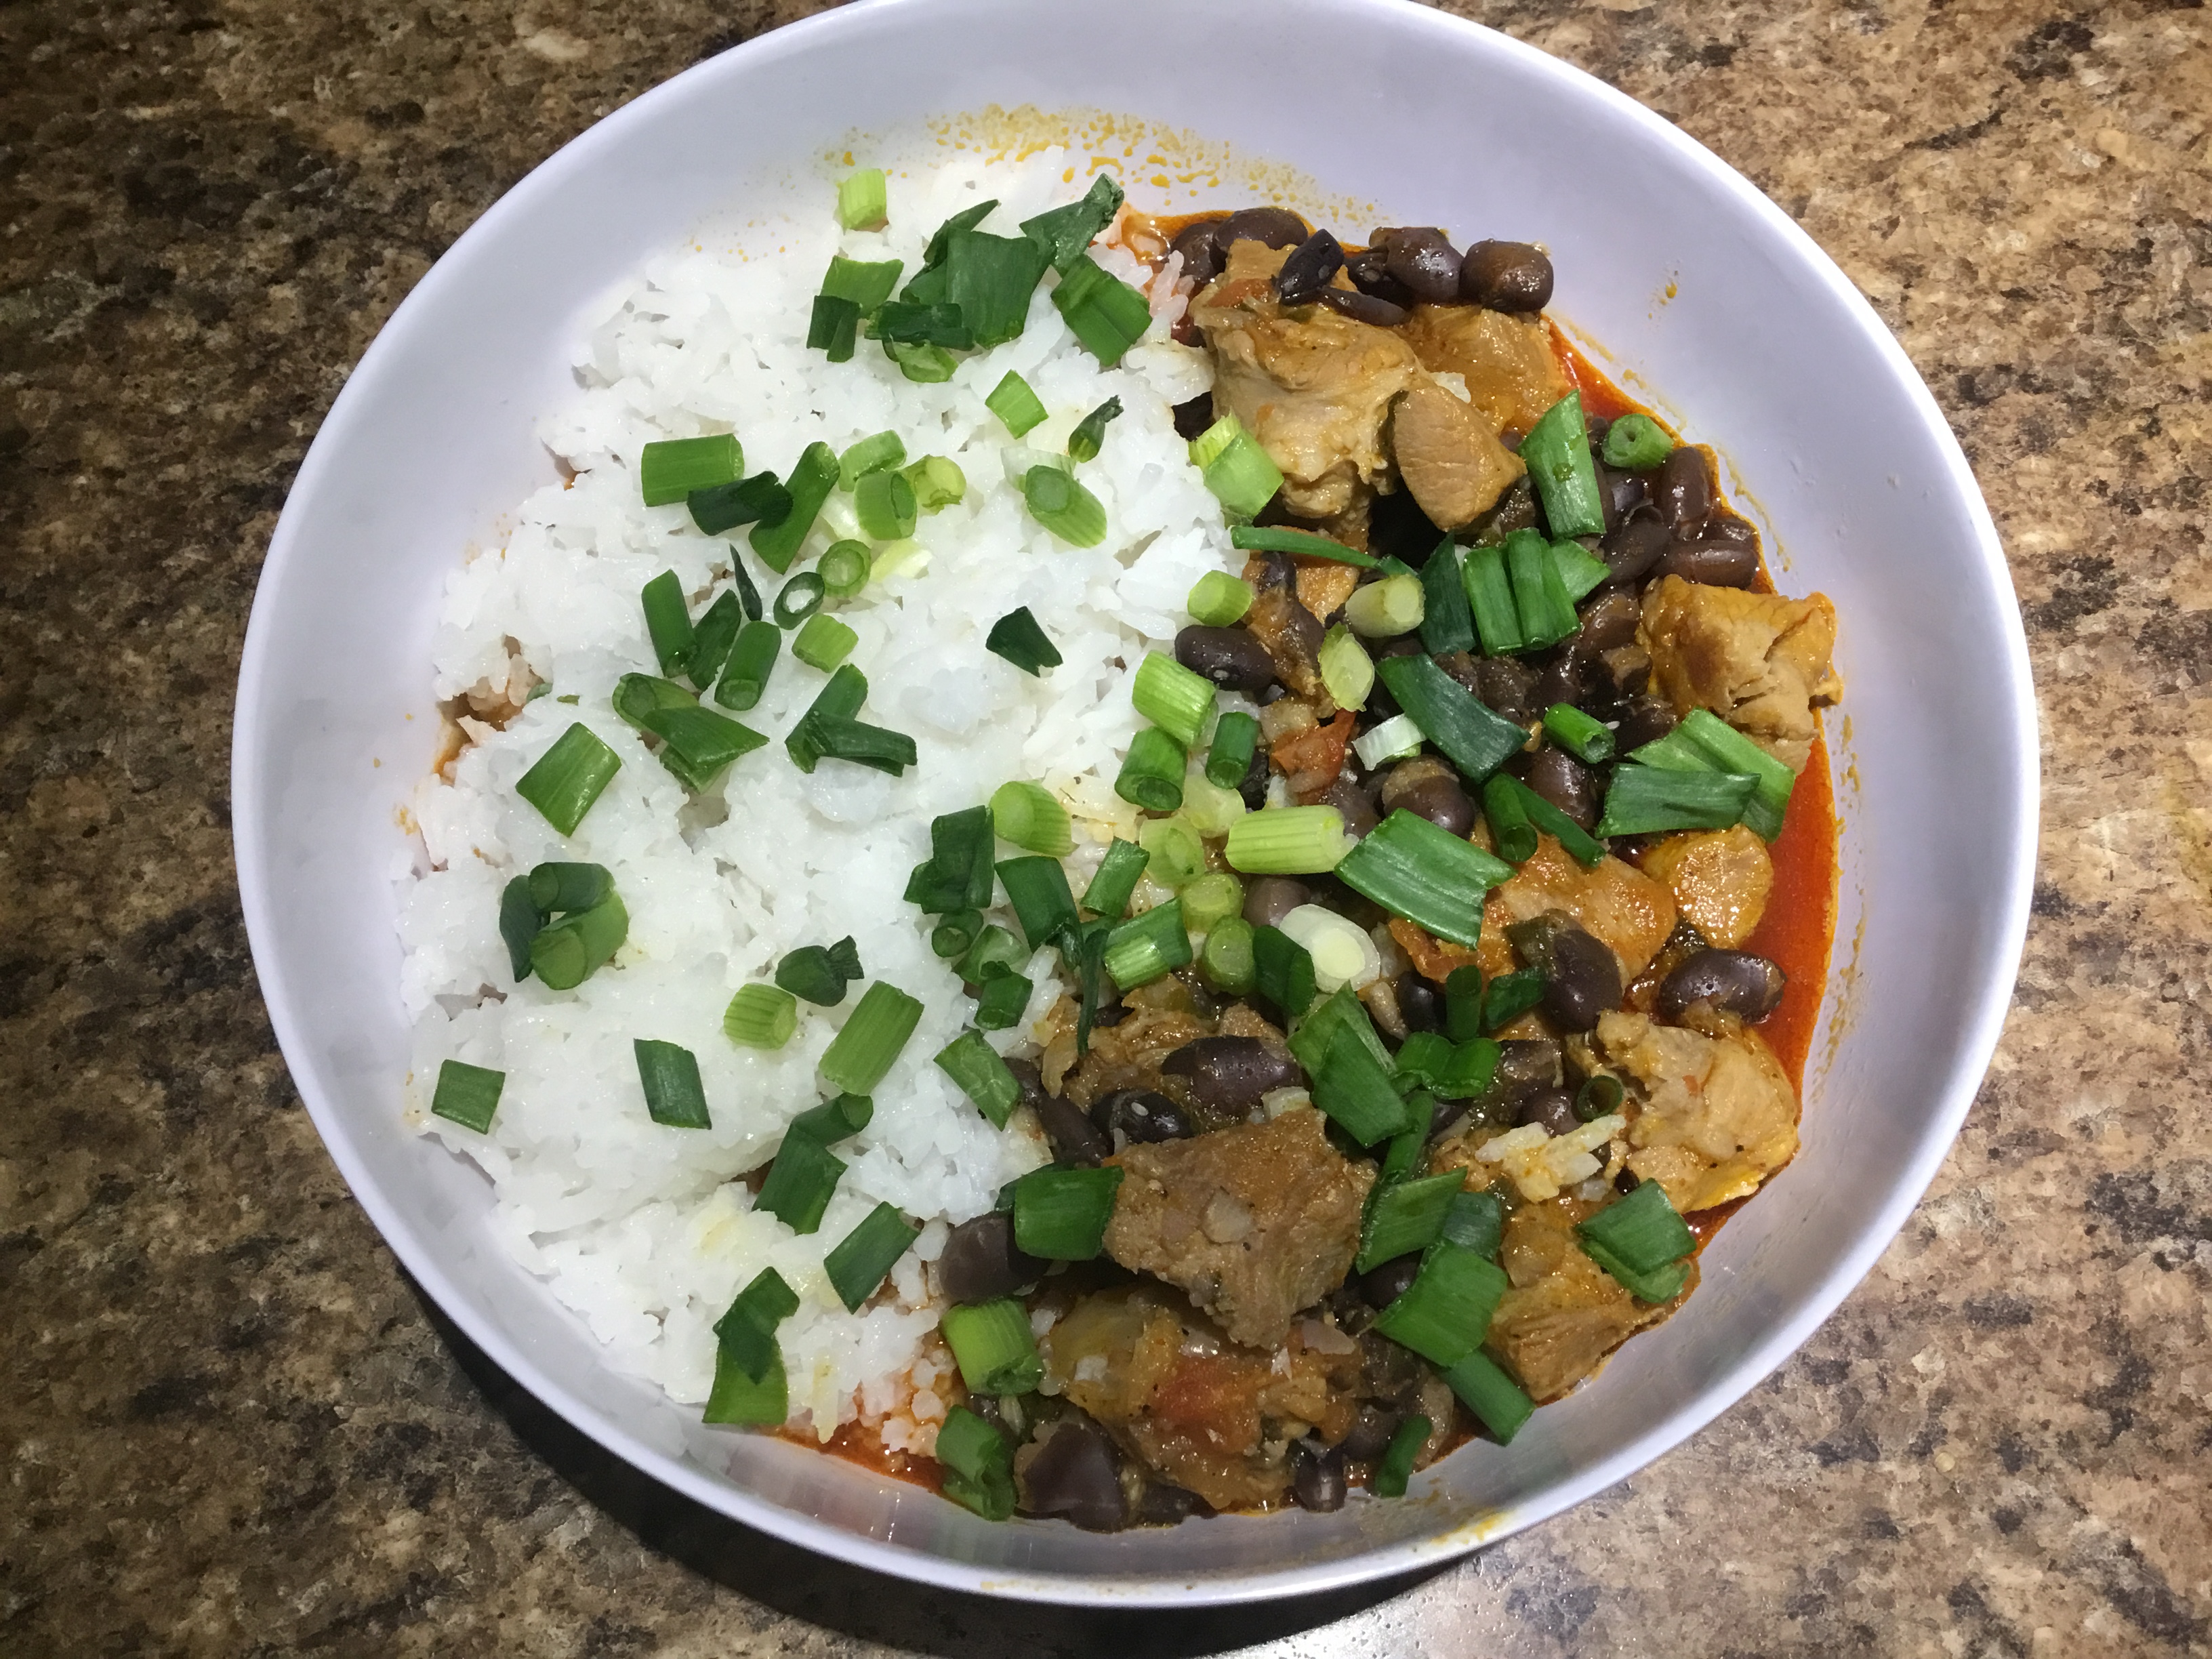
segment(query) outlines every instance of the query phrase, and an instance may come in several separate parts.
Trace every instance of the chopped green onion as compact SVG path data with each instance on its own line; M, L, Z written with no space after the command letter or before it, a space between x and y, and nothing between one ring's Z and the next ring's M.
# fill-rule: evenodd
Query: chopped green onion
M1426 614L1425 587L1419 575L1392 574L1356 588L1344 605L1345 621L1353 631L1366 638L1391 638L1410 633L1420 626Z
M1103 961L1106 971L1124 992L1150 981L1193 961L1193 956L1179 899L1171 901L1114 926L1106 936Z
M1019 1395L1035 1390L1043 1374L1025 1307L1012 1297L980 1304L946 1308L940 1321L942 1334L961 1370L963 1380L972 1394Z
M763 606L760 594L745 568L743 559L733 543L731 546L731 569L734 587L742 605L745 619L749 621L760 621L763 615Z
M1156 726L1147 726L1135 733L1115 780L1115 793L1123 799L1153 812L1171 812L1182 805L1187 757L1184 748L1171 735Z
M658 709L648 714L642 722L646 730L664 739L659 757L665 767L695 793L710 787L724 770L737 759L768 744L766 736L713 711L694 706Z
M611 891L597 906L569 915L540 930L530 946L532 969L550 989L563 990L573 988L612 957L627 938L628 914L620 898Z
M1439 1033L1431 1031L1414 1031L1404 1039L1395 1058L1395 1067L1401 1084L1411 1083L1432 1091L1435 1078L1449 1065L1455 1049L1451 1041Z
M1116 838L1111 842L1082 898L1083 907L1103 917L1118 921L1125 913L1137 884L1149 861L1149 854L1140 845Z
M1455 1195L1446 1211L1439 1235L1450 1243L1490 1259L1497 1259L1502 1245L1505 1215L1503 1201L1495 1192L1486 1191L1463 1191Z
M778 1358L775 1328L799 1308L799 1298L778 1272L766 1267L738 1294L714 1327L722 1352L754 1379L761 1378Z
M1240 916L1231 916L1216 924L1207 933L1199 964L1208 984L1219 992L1234 996L1248 995L1256 988L1255 938L1257 930Z
M965 910L979 911L992 902L994 878L991 813L986 805L934 817L931 825L932 856L912 872L904 896L907 902L917 904L927 914L940 915Z
M693 642L693 629L682 584L673 570L665 570L643 586L641 598L648 632L658 664L664 677L682 672Z
M1534 483L1553 535L1562 538L1602 535L1606 528L1601 499L1588 439L1580 393L1571 392L1552 405L1526 435L1519 453Z
M1360 1273L1401 1255L1423 1249L1440 1236L1446 1213L1454 1196L1464 1189L1465 1171L1455 1170L1425 1178L1401 1181L1379 1189L1365 1220L1354 1270Z
M1586 1079L1576 1094L1573 1109L1577 1121L1587 1122L1613 1114L1620 1109L1626 1093L1618 1078L1600 1072Z
M1454 1365L1480 1346L1498 1302L1508 1287L1507 1277L1497 1264L1471 1250L1445 1241L1430 1246L1414 1282L1377 1316L1371 1328L1442 1367Z
M1282 475L1268 454L1233 416L1224 416L1191 445L1190 454L1206 487L1231 514L1248 519L1256 516L1273 497L1282 484ZM1346 558L1346 562L1358 562L1362 556L1345 549L1326 556Z
M1380 722L1354 740L1352 746L1363 767L1371 771L1391 761L1410 758L1419 752L1425 738L1420 727L1410 716L1401 714Z
M1009 370L986 399L986 405L1014 438L1020 438L1046 420L1048 411L1020 374Z
M1525 1392L1504 1370L1479 1349L1443 1371L1443 1379L1461 1402L1474 1414L1501 1444L1508 1443L1536 1407Z
M1194 623L1208 627L1226 627L1236 623L1249 611L1255 595L1251 585L1223 571L1205 572L1192 589L1186 605Z
M983 927L981 912L970 909L953 912L943 915L933 930L930 938L933 952L943 959L956 960L969 950Z
M530 950L536 935L549 919L531 897L531 884L528 876L516 876L502 890L499 919L501 936L507 950L513 976L519 982L532 974Z
M1536 1006L1542 1000L1546 987L1546 975L1539 969L1530 968L1496 976L1485 987L1480 1027L1485 1035L1494 1033Z
M818 291L852 302L864 318L876 312L893 293L902 268L902 260L857 261L840 254L834 255Z
M783 630L770 621L749 621L738 635L713 694L715 702L722 708L741 712L755 708L763 694L781 648Z
M802 946L789 952L779 962L774 977L778 987L820 1006L836 1006L843 1000L849 983L861 976L855 943L849 935L835 947Z
M948 458L934 454L924 457L902 469L902 474L915 492L918 506L924 514L934 514L964 499L966 486L965 475L957 465Z
M1578 625L1571 603L1568 601L1546 541L1537 532L1522 529L1507 537L1503 551L1515 599L1520 632L1526 647L1549 646L1571 635Z
M739 477L743 466L742 448L734 434L724 434L687 439L647 442L640 452L638 470L643 503L651 507L684 501L692 492L729 483Z
M1064 928L1073 927L1079 920L1076 904L1066 879L1065 870L1057 859L1037 855L1003 860L995 868L1030 948L1034 951L1048 942Z
M818 293L813 299L806 343L807 349L823 350L831 363L849 362L854 352L862 314L859 307L849 301L833 295Z
M858 635L850 627L828 614L817 612L806 618L793 644L793 654L800 660L823 672L831 671L848 655L857 643ZM777 602L780 622L784 599L790 591L790 584L780 596Z
M1370 1024L1349 986L1345 986L1313 1012L1291 1038L1291 1048L1308 1072L1315 1104L1364 1147L1400 1133L1407 1127L1408 1108L1399 1094Z
M702 1412L702 1422L712 1425L732 1425L771 1427L782 1425L788 1415L787 1379L780 1352L774 1352L761 1377L748 1376L743 1367L733 1360L726 1347L718 1347L715 1369L709 1395Z
M1416 721L1430 742L1468 778L1479 781L1487 776L1527 744L1527 730L1486 708L1425 653L1385 659L1378 666L1379 677L1403 711Z
M1048 1168L1034 1171L1013 1182L1015 1245L1024 1253L1045 1261L1080 1261L1096 1259L1103 1250L1104 1236L1124 1173L1120 1167Z
M546 862L535 866L527 877L529 896L536 909L548 918L559 914L591 909L604 901L614 892L611 873L603 866L591 863Z
M786 1135L808 1137L826 1146L865 1129L873 1118L873 1102L867 1096L842 1093L798 1115L787 1126Z
M1376 1183L1370 1190L1370 1201L1387 1188L1407 1178L1421 1162L1426 1139L1425 1131L1433 1112L1434 1101L1417 1091L1407 1099L1413 1124L1389 1139L1376 1172Z
M1307 1013L1317 994L1317 980L1310 951L1279 928L1272 926L1255 928L1252 942L1255 983L1260 994L1276 1005L1287 1019L1296 1019Z
M1031 468L1022 477L1021 488L1026 507L1032 519L1073 547L1093 547L1104 538L1108 523L1103 506L1092 493L1057 466L1042 465Z
M822 757L845 760L896 776L918 761L918 748L911 736L849 718L823 716L812 720L811 738Z
M969 950L954 966L955 974L965 983L982 984L1000 972L1011 972L1026 962L1030 953L1011 932L995 924L987 924L980 930Z
M1090 412L1070 433L1066 453L1077 462L1086 462L1095 459L1101 451L1106 426L1123 412L1121 400L1115 395Z
M654 1122L669 1127L704 1129L712 1127L696 1060L692 1052L677 1044L654 1040L634 1040L635 1055L649 1116Z
M1456 1045L1481 1037L1484 977L1478 965L1466 964L1452 969L1444 981L1444 1035Z
M795 1032L798 1017L796 999L787 991L771 984L752 983L740 988L726 1008L723 1020L724 1033L733 1043L770 1050L781 1048Z
M905 380L920 384L940 384L950 380L958 364L947 349L936 344L884 341L886 355L898 365Z
M1207 837L1225 836L1230 827L1248 811L1240 794L1233 788L1224 788L1211 782L1202 769L1194 764L1186 773L1184 782L1184 804L1178 815L1182 822L1198 836Z
M837 455L826 442L810 443L794 465L786 482L792 502L790 512L779 521L761 523L750 533L749 543L756 555L779 575L786 574L839 477Z
M775 1215L795 1233L804 1236L816 1232L838 1182L848 1166L812 1137L787 1135L755 1201L755 1209Z
M1206 775L1208 781L1221 788L1237 789L1249 771L1261 730L1257 718L1242 712L1233 711L1223 714L1217 723L1207 755Z
M989 804L996 836L1031 853L1062 858L1074 850L1070 817L1065 806L1041 785L1025 781L1010 781L995 791Z
M698 697L691 691L670 681L639 673L629 673L619 678L610 702L614 712L629 725L644 731L646 717L662 709L696 706Z
M1195 744L1213 709L1216 690L1212 683L1156 650L1145 654L1132 684L1132 698L1138 713L1169 733L1187 748Z
M876 230L887 222L887 184L883 170L870 167L855 172L838 183L836 214L840 226L848 230Z
M974 336L959 307L949 302L921 304L901 301L884 303L876 313L872 324L872 333L890 345L938 348L959 350L973 349Z
M1365 930L1350 918L1317 904L1307 903L1293 908L1278 924L1282 931L1307 951L1313 962L1319 989L1332 993L1340 986L1364 982L1380 971L1379 952Z
M872 558L868 547L859 540L848 539L836 542L823 552L817 564L817 571L830 596L848 598L864 589L871 574Z
M1124 192L1111 175L1103 173L1096 176L1083 199L1053 209L1021 222L1022 233L1043 248L1053 268L1065 275L1097 235L1110 223L1124 200Z
M430 1109L433 1114L480 1133L489 1133L504 1085L506 1073L448 1059L441 1062Z
M921 1230L908 1224L895 1206L882 1201L823 1259L825 1274L842 1303L852 1312L857 1312L873 1296L896 1262L909 1249Z
M943 263L945 289L942 298L957 306L972 330L975 344L985 349L1018 337L1024 327L1031 295L1048 265L1044 252L1025 237L1005 238L969 228L951 232L946 238ZM906 299L940 297L909 292Z
M817 1067L822 1077L847 1092L871 1094L887 1073L921 1019L922 1004L887 981L879 980L869 985L847 1023L826 1049Z
M1030 980L1007 969L990 975L981 982L974 1015L975 1024L981 1030L1005 1030L1014 1026L1027 1006L1034 988Z
M1748 774L1679 771L1632 763L1615 767L1605 799L1603 812L1594 833L1601 838L1684 830L1725 828L1739 821L1758 791L1759 779Z
M1328 629L1317 654L1317 665L1323 685L1332 699L1341 707L1357 711L1364 708L1375 682L1376 668L1372 659L1352 630L1341 623Z
M1606 847L1557 806L1538 795L1518 780L1506 777L1510 787L1528 822L1540 832L1552 835L1572 857L1587 867L1594 867L1607 856Z
M1149 857L1148 872L1156 882L1171 890L1179 890L1201 874L1206 867L1206 848L1200 837L1187 825L1172 818L1151 820L1139 826L1139 842Z
M1356 844L1346 831L1341 812L1332 805L1316 805L1270 809L1246 815L1231 827L1224 854L1231 868L1243 874L1311 874L1334 870Z
M1382 569L1383 562L1317 532L1281 527L1239 525L1231 529L1231 545L1239 551L1273 551L1324 558L1370 569ZM1233 424L1233 417L1225 417L1195 443L1206 444L1225 425Z
M1244 897L1243 886L1236 876L1225 872L1210 872L1199 876L1179 890L1177 898L1182 908L1184 924L1193 933L1206 933L1227 919L1241 915Z
M1674 447L1673 439L1658 422L1641 412L1630 412L1612 422L1601 447L1607 465L1626 471L1647 471L1656 469L1666 460Z
M1419 1454L1434 1430L1427 1416L1415 1414L1401 1419L1382 1455L1375 1464L1370 1477L1370 1489L1377 1498L1397 1498L1404 1496Z
M1611 1273L1617 1267L1633 1274L1653 1273L1695 1252L1697 1238L1673 1206L1657 1181L1640 1182L1633 1191L1577 1224L1576 1230L1583 1244L1595 1257L1601 1248L1613 1261L1597 1258Z
M685 665L686 677L702 692L713 686L723 671L736 639L746 622L745 609L736 592L726 592L717 597L702 617L696 629L693 647Z
M1573 705L1562 702L1547 708L1541 720L1547 734L1555 744L1587 765L1599 765L1613 758L1614 738L1611 729Z
M1781 831L1796 776L1785 764L1706 709L1693 709L1667 735L1637 750L1630 759L1667 769L1707 770L1752 775L1758 780L1756 793L1742 813L1742 821L1765 839L1771 842Z
M848 662L838 667L786 738L787 752L801 770L811 774L825 752L817 728L823 720L852 717L863 706L867 692L867 682L862 672Z
M1579 544L1571 541L1555 541L1550 544L1549 554L1569 603L1577 603L1612 578L1612 568L1584 550Z
M1464 558L1464 584L1473 620L1485 654L1494 657L1512 653L1526 647L1501 547L1486 544L1468 550Z
M996 1428L963 1406L951 1408L938 1432L934 1455L942 1467L941 1485L945 1496L989 1522L1004 1522L1012 1517L1017 1493L1012 1473L1012 1449Z
M902 473L878 471L861 477L854 489L854 511L863 532L876 540L897 540L912 535L917 522L918 505L913 487Z
M1149 305L1143 293L1106 271L1085 255L1079 254L1062 269L1060 283L1052 294L1053 302L1080 343L1107 368L1113 368L1146 333L1152 322Z
M1025 605L1003 616L993 626L986 638L986 648L1034 678L1046 668L1060 665L1062 657Z
M1455 1045L1449 1060L1434 1077L1431 1085L1433 1093L1448 1099L1470 1099L1488 1091L1503 1054L1499 1044L1487 1037L1476 1037Z
M956 233L972 228L981 222L999 204L993 198L974 204L947 218L936 230L925 248L923 269L928 270L939 267L946 258L950 240Z
M693 491L686 498L689 514L703 534L715 535L742 524L757 522L779 523L791 510L791 492L771 473L764 471L744 478Z
M984 1117L996 1127L1003 1128L1021 1096L1020 1084L1006 1063L979 1031L971 1030L964 1032L934 1056L934 1063L967 1095Z
M1510 864L1519 866L1534 854L1539 844L1538 831L1529 822L1517 780L1501 771L1492 775L1483 784L1482 799L1484 813L1497 855Z
M1421 573L1425 609L1421 625L1422 647L1432 656L1473 650L1477 640L1468 595L1463 560L1458 545L1447 538L1431 556Z
M861 478L872 472L904 466L907 453L902 439L896 431L885 430L859 441L847 448L839 459L839 488L850 492Z
M580 722L572 724L515 784L516 793L538 809L551 825L564 836L571 836L621 767L620 757L586 726Z

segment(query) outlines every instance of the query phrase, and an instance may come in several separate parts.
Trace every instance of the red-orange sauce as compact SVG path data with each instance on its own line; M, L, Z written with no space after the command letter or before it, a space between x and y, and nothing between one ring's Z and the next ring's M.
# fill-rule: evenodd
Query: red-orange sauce
M901 1480L933 1492L941 1492L943 1468L935 1459L891 1450L883 1446L876 1431L854 1422L842 1425L826 1444L820 1443L811 1431L778 1430L779 1436L793 1443L849 1462L884 1477Z

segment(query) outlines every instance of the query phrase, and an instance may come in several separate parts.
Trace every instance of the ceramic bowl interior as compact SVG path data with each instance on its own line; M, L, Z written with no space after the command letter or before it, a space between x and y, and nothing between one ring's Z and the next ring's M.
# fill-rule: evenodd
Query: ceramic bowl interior
M930 1583L1017 1596L1173 1604L1279 1595L1399 1572L1528 1525L1624 1477L1713 1418L1785 1357L1862 1278L1917 1199L1951 1140L1992 1049L2024 929L2035 816L2034 729L2024 645L1999 547L1967 468L1933 401L1886 330L1830 261L1753 187L1683 135L1599 82L1502 36L1392 0L1118 0L1102 40L1098 9L1060 0L872 0L773 33L685 73L601 123L528 177L453 246L392 318L340 396L297 477L257 593L238 696L234 789L240 878L258 970L294 1079L352 1189L413 1276L500 1365L605 1447L710 1507L834 1555ZM1371 222L1424 223L1547 243L1560 273L1554 311L1616 377L1724 456L1787 591L1826 590L1840 611L1844 716L1829 718L1844 829L1837 959L1807 1079L1802 1154L1705 1254L1703 1288L1670 1323L1629 1345L1595 1383L1539 1413L1510 1448L1474 1444L1417 1480L1409 1499L1096 1537L1054 1522L990 1526L926 1492L775 1440L715 1431L607 1364L593 1339L494 1241L484 1179L400 1123L406 1027L398 997L395 869L408 854L396 811L430 763L437 725L428 652L441 584L471 543L495 543L504 512L552 473L532 422L573 392L571 346L650 253L692 236L771 238L779 215L827 212L826 183L848 144L918 158L939 143L1002 144L1059 131L1123 167L1136 200L1153 209L1285 198L1356 236Z

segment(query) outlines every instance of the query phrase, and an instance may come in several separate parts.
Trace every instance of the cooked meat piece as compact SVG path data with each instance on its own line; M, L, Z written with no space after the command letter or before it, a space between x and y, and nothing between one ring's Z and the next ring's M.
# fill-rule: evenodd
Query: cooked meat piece
M1339 561L1310 556L1279 554L1271 556L1285 561L1292 570L1292 591L1299 604L1318 620L1336 614L1358 585L1360 569ZM1365 551L1364 518L1366 497L1359 498L1352 513L1339 517L1324 527L1324 532L1357 550ZM1248 559L1242 578L1259 591L1267 589L1269 556L1255 555ZM1356 516L1359 521L1358 534L1347 533L1341 526Z
M1439 940L1411 921L1395 917L1387 924L1389 935L1406 952L1417 971L1425 978L1442 985L1455 968L1480 963L1480 953L1449 942ZM1487 930L1482 936L1486 940L1490 935Z
M1641 1106L1630 1108L1628 1169L1640 1178L1657 1180L1677 1210L1687 1213L1746 1196L1795 1154L1798 1102L1785 1072L1757 1034L1727 1015L1707 1017L1708 1031L1661 1025L1640 1013L1613 1012L1600 1019L1595 1049L1606 1066L1635 1082L1642 1096Z
M1766 844L1758 834L1740 823L1722 830L1686 832L1670 836L1644 854L1640 862L1644 872L1669 886L1681 917L1690 922L1711 945L1734 950L1751 936L1760 921L1773 884L1773 867Z
M1663 1319L1696 1286L1696 1267L1678 1297L1665 1305L1640 1304L1582 1249L1572 1227L1600 1206L1596 1204L1565 1198L1522 1206L1508 1217L1500 1260L1511 1284L1495 1312L1484 1347L1514 1373L1534 1400L1542 1402L1557 1398L1598 1368L1607 1356L1635 1332Z
M1521 318L1484 308L1422 305L1401 331L1423 366L1432 372L1460 374L1473 402L1498 430L1510 428L1526 433L1551 405L1571 390L1552 354L1547 330L1540 319Z
M1163 1479L1195 1492L1218 1509L1268 1507L1284 1501L1291 1480L1289 1447L1311 1430L1332 1443L1350 1431L1355 1417L1360 1349L1351 1340L1336 1337L1326 1352L1294 1335L1273 1353L1237 1348L1172 1289L1150 1283L1104 1291L1079 1300L1041 1340L1048 1388L1084 1410Z
M1509 971L1514 964L1504 958L1505 927L1559 909L1608 946L1621 961L1623 982L1634 979L1656 953L1675 925L1677 908L1663 884L1612 854L1594 868L1585 869L1562 848L1555 838L1541 835L1537 849L1511 878L1492 891L1487 901L1495 925L1484 927L1483 949L1499 951L1502 964L1494 969L1485 956L1486 972Z
M1092 1030L1089 1051L1061 1079L1059 1091L1086 1113L1106 1093L1122 1089L1160 1090L1159 1062L1170 1054L1210 1030L1206 1023L1188 1013L1174 1010L1139 1009L1113 1027ZM1049 1046L1046 1054L1045 1080L1048 1087L1053 1083L1052 1063L1058 1057ZM1073 1059L1073 1035L1068 1036L1066 1054Z
M1401 480L1431 521L1443 530L1458 530L1490 509L1515 479L1526 474L1525 464L1499 441L1496 428L1474 408L1433 382L1418 382L1400 397L1392 412L1391 444Z
M1269 1348L1281 1343L1295 1315L1340 1285L1357 1252L1364 1200L1374 1177L1371 1168L1350 1163L1328 1141L1319 1112L1300 1108L1262 1124L1233 1127L1186 1140L1130 1147L1108 1162L1127 1171L1106 1235L1106 1252L1121 1265L1179 1285L1237 1342Z
M1269 750L1270 764L1285 775L1294 796L1302 804L1314 804L1338 781L1344 762L1344 757L1355 735L1355 718L1350 710L1340 710L1328 724L1316 726L1275 743Z
M1839 698L1843 686L1831 663L1837 630L1833 606L1819 592L1802 599L1699 584L1669 575L1655 585L1646 596L1639 640L1651 657L1651 687L1683 714L1700 707L1717 714L1799 773L1805 769L1817 727L1812 709Z

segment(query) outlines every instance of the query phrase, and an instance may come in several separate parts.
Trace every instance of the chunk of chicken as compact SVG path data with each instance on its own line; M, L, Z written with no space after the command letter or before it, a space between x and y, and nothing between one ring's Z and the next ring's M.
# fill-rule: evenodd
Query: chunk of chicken
M1510 428L1526 433L1555 402L1572 390L1553 355L1547 327L1540 319L1523 318L1475 307L1418 306L1401 331L1423 366L1432 372L1460 374L1474 404L1497 429Z
M1734 950L1748 939L1761 921L1773 884L1773 866L1766 843L1758 834L1741 823L1721 830L1685 832L1668 836L1642 856L1642 871L1668 886L1680 913L1711 945Z
M1491 891L1481 939L1484 952L1507 951L1504 936L1507 927L1559 909L1612 949L1621 963L1623 982L1633 980L1656 955L1676 924L1676 907L1665 885L1610 854L1593 868L1584 869L1549 835L1542 835L1536 851L1508 881ZM1510 971L1510 957L1484 956L1485 973Z
M1709 709L1800 773L1808 763L1817 728L1813 708L1839 698L1843 686L1832 665L1837 623L1832 602L1818 592L1802 599L1694 583L1670 575L1654 586L1645 599L1638 639L1651 657L1650 688L1684 714L1699 708Z
M1430 520L1443 530L1459 530L1491 508L1509 485L1526 473L1525 463L1500 442L1496 429L1480 413L1440 386L1426 381L1416 383L1400 397L1391 414L1391 445L1401 481Z
M1357 1252L1364 1200L1374 1177L1371 1167L1349 1162L1326 1139L1320 1113L1301 1108L1261 1124L1234 1127L1181 1140L1130 1146L1107 1162L1127 1171L1105 1237L1106 1252L1121 1265L1179 1285L1237 1342L1269 1348L1282 1342L1295 1315L1340 1285Z
M1510 1285L1499 1302L1484 1345L1492 1356L1512 1371L1534 1401L1555 1400L1598 1368L1607 1355L1634 1333L1663 1319L1688 1296L1698 1282L1694 1258L1689 1278L1674 1301L1662 1304L1641 1304L1583 1251L1572 1228L1599 1207L1598 1204L1565 1198L1522 1206L1508 1217L1500 1257Z
M1790 1160L1797 1148L1798 1101L1786 1073L1757 1034L1728 1015L1711 1016L1706 1031L1662 1025L1639 1013L1608 1012L1600 1018L1593 1049L1606 1066L1634 1082L1643 1098L1630 1109L1628 1169L1641 1179L1657 1180L1678 1212L1703 1210L1747 1195Z

